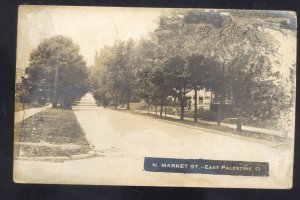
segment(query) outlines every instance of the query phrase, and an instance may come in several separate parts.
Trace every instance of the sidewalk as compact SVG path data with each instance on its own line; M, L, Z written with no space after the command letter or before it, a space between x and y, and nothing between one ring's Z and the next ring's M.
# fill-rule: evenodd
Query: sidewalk
M15 112L14 123L17 123L37 113L42 111L43 110L45 110L51 107L51 104L47 105L42 107L44 108L41 109L40 107L36 108L32 108Z
M270 135L274 135L282 137L285 137L285 135L284 131L273 130L269 129L254 127L250 126L242 125L242 130L250 131L265 134ZM228 127L234 129L236 129L236 124L232 124L221 122L220 126L223 126ZM210 121L198 119L198 122L213 125L217 125L217 123L213 121ZM172 114L167 114L165 115L169 118L178 119L180 119L180 116L170 115ZM143 110L134 110L137 112L144 113L142 114L147 114L148 112ZM191 118L185 117L184 120L189 121L194 121L194 118ZM154 114L155 116L155 112L151 111L148 113ZM165 116L164 113L163 116ZM159 116L159 111L158 114Z

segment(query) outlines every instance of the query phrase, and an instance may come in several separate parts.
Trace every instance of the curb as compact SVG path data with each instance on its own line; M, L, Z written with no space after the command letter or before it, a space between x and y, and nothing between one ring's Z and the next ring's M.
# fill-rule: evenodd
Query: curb
M48 157L44 157L46 156L40 157L16 157L15 160L26 161L44 161L61 162L75 160L87 159L90 158L97 157L100 155L93 151L90 152L86 154L80 154L68 156L63 156L57 157L59 156L52 157L54 156Z

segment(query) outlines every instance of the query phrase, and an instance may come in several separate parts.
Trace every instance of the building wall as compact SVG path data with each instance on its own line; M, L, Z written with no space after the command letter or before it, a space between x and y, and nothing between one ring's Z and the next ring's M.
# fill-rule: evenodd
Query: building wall
M197 91L197 100L198 98L197 104L197 108L200 109L206 110L210 110L210 106L214 97L214 95L212 91L206 90L205 88ZM193 90L186 94L186 97L190 103L191 109L192 110L194 110L195 100L194 94L194 90Z

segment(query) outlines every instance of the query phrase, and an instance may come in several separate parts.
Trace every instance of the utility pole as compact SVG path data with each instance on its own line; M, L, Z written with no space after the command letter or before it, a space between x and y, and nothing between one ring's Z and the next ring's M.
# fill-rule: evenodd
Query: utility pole
M58 64L56 64L55 69L55 74L54 85L54 89L52 103L52 107L55 108L57 107L57 93L58 77L58 68L59 68Z

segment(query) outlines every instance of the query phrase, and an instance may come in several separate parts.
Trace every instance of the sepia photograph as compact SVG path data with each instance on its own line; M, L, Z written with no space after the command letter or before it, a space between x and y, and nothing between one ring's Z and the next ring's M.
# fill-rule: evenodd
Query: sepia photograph
M155 8L51 6L20 5L18 11L15 94L13 182L22 183L101 185L183 187L244 188L290 189L293 185L293 168L295 125L297 23L295 11L174 8Z

